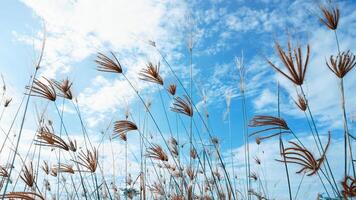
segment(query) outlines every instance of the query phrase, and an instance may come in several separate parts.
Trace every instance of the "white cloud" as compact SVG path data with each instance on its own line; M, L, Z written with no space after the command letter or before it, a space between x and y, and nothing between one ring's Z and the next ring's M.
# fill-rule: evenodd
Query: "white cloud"
M44 19L48 33L45 59L51 66L45 66L55 72L61 71L64 66L56 66L55 63L60 61L69 64L74 61L80 61L99 50L106 48L118 51L133 51L137 54L141 52L146 51L142 41L153 40L158 41L158 44L164 44L172 39L171 35L173 30L170 28L178 23L183 12L184 4L177 2L164 2L147 0L143 1L115 1L111 0L99 1L86 1L82 0L76 1L51 1L51 2L32 0L24 0L23 2L34 11L34 13ZM54 76L55 74L48 74Z
M126 1L104 0L90 1L80 0L76 1L66 0L61 0L48 2L35 0L23 0L24 4L33 10L34 14L42 18L46 25L47 35L45 53L40 74L50 78L60 78L74 69L74 63L79 63L98 51L105 52L109 50L114 51L123 64L127 77L132 80L139 91L149 86L142 81L138 81L136 72L145 66L145 62L152 57L154 62L159 58L152 48L146 44L148 40L156 41L158 46L170 55L168 59L176 58L180 56L177 50L181 44L180 42L181 32L179 28L184 18L186 7L185 3L181 1L169 1L143 0ZM85 72L81 72L81 78L92 79L92 84L85 86L83 91L78 94L79 102L90 119L90 114L97 112L102 113L124 107L125 101L129 103L134 99L132 91L126 82L117 77L107 76L87 77ZM36 37L15 33L16 38L29 44L35 40L37 49L40 49L40 34ZM94 123L101 120L90 120ZM92 69L96 65L93 61ZM164 72L164 64L162 67Z
M275 106L277 101L277 98L275 94L273 93L268 89L264 89L259 96L255 99L254 100L254 104L256 109L259 110L268 106Z

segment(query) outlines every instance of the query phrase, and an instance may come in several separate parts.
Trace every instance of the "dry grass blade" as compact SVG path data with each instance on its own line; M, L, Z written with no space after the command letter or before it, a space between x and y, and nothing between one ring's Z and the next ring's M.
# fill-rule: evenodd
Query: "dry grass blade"
M70 100L74 97L73 96L71 89L73 83L69 81L69 79L67 78L61 81L61 82L54 80L52 80L53 85L62 93L58 94L58 96L60 96Z
M28 187L32 188L34 185L36 177L34 171L32 161L31 163L30 161L29 166L24 166L23 170L21 171L23 172L20 176L20 177L25 183Z
M339 8L330 4L329 3L328 7L324 5L320 5L319 7L322 14L323 15L319 17L320 22L327 26L328 28L332 30L336 30L339 22L340 16L340 12Z
M287 73L284 72L269 60L266 61L273 67L273 68L295 84L298 85L302 85L304 81L306 71L308 64L309 59L310 49L309 45L307 45L307 49L306 58L304 62L303 61L301 48L299 45L297 48L293 48L290 39L288 39L288 45L287 43L288 48L286 52L277 41L276 43L275 41L275 47L280 59L284 65L287 69Z
M51 81L50 81L46 78L42 77L47 81L48 84L46 84L37 79L34 79L34 83L32 87L26 86L26 87L27 90L31 90L31 96L35 96L47 99L51 101L55 101L56 99L56 92Z
M170 84L167 89L168 92L173 96L175 96L176 92L176 88L177 88L176 84Z
M179 113L184 114L191 117L193 116L193 113L192 104L189 98L185 95L184 94L184 99L179 97L175 97L173 104L173 106L171 108L172 111L175 112Z
M168 157L166 153L164 151L160 145L154 144L153 146L148 148L146 154L147 157L158 160L163 161L168 161Z
M98 53L97 58L95 61L99 66L97 68L98 71L114 73L122 73L122 69L121 65L118 60L116 56L115 56L113 52L111 52L111 54L114 58L115 60L110 59L110 58L102 53Z
M63 139L56 135L52 133L48 126L43 126L45 127L41 127L39 133L37 134L37 138L35 141L35 145L48 146L63 149L63 150L68 151L71 149L70 147Z
M140 78L140 79L146 81L159 84L159 85L163 85L163 80L159 73L160 63L157 64L159 65L154 65L150 62L149 62L144 70L143 68L139 74Z
M352 176L346 176L342 182L342 185L343 189L342 193L345 199L348 199L348 197L356 197L356 179L351 177Z
M273 133L270 135L263 137L259 137L258 139L259 141L279 135L279 134L289 132L290 130L287 124L284 119L276 117L271 116L257 115L259 116L255 116L250 122L249 126L252 127L265 127L264 129L251 133L250 136L252 136L263 132L276 131L277 131L277 133Z
M304 147L301 146L294 142L288 142L294 146L292 147L286 148L282 154L284 158L283 160L277 160L281 162L292 163L297 164L302 166L302 167L297 173L305 172L308 173L307 176L311 176L317 173L325 159L327 150L330 144L330 134L329 132L328 141L324 151L319 159L315 159L313 155L309 150Z
M2 198L9 199L17 199L30 200L34 200L38 199L45 200L45 198L39 194L32 192L11 192L7 194L6 193L3 197L2 195Z
M341 52L343 53L337 55L335 59L334 56L330 56L329 62L326 62L326 63L328 67L337 77L342 78L350 71L355 67L356 63L356 56L349 51L345 52Z
M137 128L136 124L130 121L126 120L119 120L121 121L116 121L114 124L114 137L116 137L118 135L122 140L127 141L126 133L130 131L137 130Z
M79 161L77 163L89 170L91 172L95 172L97 168L98 160L98 152L95 148L91 151L87 150L86 152L82 151L80 152L78 157L79 159Z

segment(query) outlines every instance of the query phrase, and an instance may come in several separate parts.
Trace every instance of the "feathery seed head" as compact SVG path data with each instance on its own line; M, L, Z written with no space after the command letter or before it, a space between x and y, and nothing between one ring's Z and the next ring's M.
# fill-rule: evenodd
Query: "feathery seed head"
M193 111L192 104L189 98L185 95L184 94L184 99L179 97L175 97L173 104L173 106L171 108L172 111L175 112L179 113L184 114L191 117L193 116Z
M56 99L56 92L51 81L50 81L46 78L43 77L43 79L48 83L46 84L37 79L34 79L32 88L31 86L26 86L27 91L28 89L28 94L32 95L30 96L35 96L47 99L51 101L55 101Z
M98 53L97 58L95 61L98 65L97 70L102 72L117 73L122 73L122 68L120 63L117 58L112 51L111 54L113 56L114 60L111 59L107 56L102 53Z
M277 41L276 43L275 41L275 47L280 59L288 71L286 72L283 71L269 60L266 61L278 72L291 81L295 84L297 85L301 85L303 84L309 60L310 50L309 44L308 46L307 44L307 49L306 58L304 62L301 48L299 45L297 48L293 47L290 39L288 39L288 43L287 44L288 48L286 52Z
M355 67L356 63L356 57L352 52L348 51L347 52L343 52L335 57L334 56L330 56L329 62L326 62L326 63L328 67L337 77L341 79L350 71Z
M322 16L319 17L320 22L332 30L336 30L337 29L340 17L340 11L338 7L334 5L330 5L332 4L330 2L329 5L321 5L319 6Z
M152 64L154 63L149 62L144 70L143 68L139 74L140 78L140 79L146 81L159 84L159 85L163 85L163 80L159 73L160 65L160 63L159 63L156 65Z

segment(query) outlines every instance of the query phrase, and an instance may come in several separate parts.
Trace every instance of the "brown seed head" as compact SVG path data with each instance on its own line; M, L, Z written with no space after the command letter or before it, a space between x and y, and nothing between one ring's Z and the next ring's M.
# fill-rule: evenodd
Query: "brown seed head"
M25 183L28 187L32 188L34 186L36 177L34 171L33 166L31 161L27 167L26 164L22 170L22 175L21 173L20 177Z
M150 186L149 187L150 191L155 194L158 195L164 196L163 195L165 194L164 189L162 185L156 182L155 182Z
M50 171L48 163L45 161L43 161L43 164L41 168L42 168L42 169L46 174L47 176L50 172Z
M160 145L154 144L153 144L151 148L150 146L147 150L146 156L150 158L162 161L168 161L168 157L166 153L164 151Z
M110 52L112 56L113 56L115 60L110 59L110 58L102 53L98 53L97 58L95 61L98 65L97 69L98 71L114 73L122 73L122 69L121 65L118 60L116 56L115 56L113 52Z
M185 95L183 99L179 97L175 97L173 105L171 108L172 111L175 112L179 113L184 114L191 117L193 116L193 113L192 104L189 98Z
M115 137L119 136L123 141L127 141L126 133L130 131L137 130L137 126L133 122L126 120L119 120L121 121L116 121L114 124L114 137Z
M4 167L0 166L0 176L6 178L10 177L9 176L8 170Z
M167 89L168 92L173 96L175 96L176 92L176 90L177 86L174 84L170 84L168 88Z
M295 173L308 172L307 176L311 176L317 173L326 157L326 153L330 143L330 134L329 132L328 142L326 146L324 151L319 159L315 159L311 152L307 149L294 142L288 142L294 146L287 148L286 147L283 153L282 151L283 160L278 160L276 161L297 164L303 167L298 171Z
M61 173L68 173L73 174L75 173L72 165L64 164L60 163L62 164L52 166L52 170L55 170L56 172L56 174Z
M159 84L159 85L163 85L163 80L159 73L160 63L157 64L159 65L154 65L150 62L149 62L144 70L143 68L139 74L140 78L140 79L146 81Z
M356 179L350 176L346 176L342 182L342 185L343 189L342 193L345 199L348 199L348 197L356 197Z
M73 83L69 81L68 77L60 82L55 80L52 80L53 85L61 92L57 95L63 97L67 99L71 100L73 99L73 95L71 89Z
M39 199L41 200L45 200L45 199L42 195L32 192L11 192L7 194L5 194L3 198L8 199L16 199L31 200L35 200Z
M289 132L290 130L287 124L284 119L276 117L271 116L257 115L251 120L249 126L252 127L261 127L264 129L255 132L249 135L251 136L264 132L276 131L277 129L277 133L273 133L270 135L263 137L259 137L259 140L270 138L280 134L283 133Z
M356 63L356 56L349 51L345 52L343 52L335 57L334 56L330 56L329 62L326 62L326 63L328 67L337 77L342 78L350 71L355 67Z
M96 148L92 148L94 149L92 151L88 150L86 152L82 151L80 152L78 157L79 159L79 161L77 163L87 169L91 172L93 173L96 171L98 162L98 152Z
M319 6L322 16L319 17L320 22L325 25L330 29L332 30L336 30L339 22L340 16L340 11L338 7L330 4L328 5L321 5Z
M195 176L195 172L193 168L191 167L187 167L186 171L187 175L190 179L192 182L194 180Z
M190 156L192 159L196 159L197 157L197 150L196 152L195 148L191 148L190 151Z
M297 106L301 111L305 111L306 110L308 105L307 104L307 100L302 96L298 94L298 98L299 99L295 100L294 101Z
M70 150L70 146L60 137L52 133L52 132L48 126L42 126L37 134L37 138L35 141L35 143L36 145L53 147L62 149L66 151L68 151Z
M177 157L178 157L179 153L178 147L178 143L176 139L172 137L171 137L168 142L168 145L169 149L174 156Z
M293 48L290 39L288 39L288 48L286 52L277 41L276 43L275 41L275 47L280 59L288 71L286 72L283 71L269 60L266 61L278 72L291 81L295 84L298 85L302 85L304 81L306 71L308 64L309 59L310 49L309 45L307 45L307 50L306 57L305 61L303 61L301 48L299 45L297 48Z
M46 84L42 82L37 79L34 79L32 88L31 86L26 86L27 91L28 89L28 94L31 94L31 96L35 96L47 99L51 101L55 101L56 99L56 94L55 90L51 81L50 81L46 78L43 79L49 84Z

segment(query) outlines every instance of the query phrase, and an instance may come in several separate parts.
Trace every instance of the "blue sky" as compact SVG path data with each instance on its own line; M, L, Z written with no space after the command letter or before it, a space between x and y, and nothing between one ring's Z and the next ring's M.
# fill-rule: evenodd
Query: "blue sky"
M97 73L94 61L96 52L114 51L124 66L124 69L146 98L152 100L154 110L160 122L165 120L159 101L158 89L149 84L139 81L136 74L148 61L161 62L158 54L146 42L152 39L164 53L186 85L189 81L189 56L186 43L189 36L189 29L193 30L194 47L193 52L194 79L196 83L194 101L203 110L201 93L205 92L210 116L210 124L215 135L221 138L223 150L229 149L228 122L222 118L226 110L225 95L227 90L232 90L231 116L233 149L239 152L243 143L241 127L242 123L240 95L238 85L238 74L234 59L243 53L247 74L247 103L249 119L256 114L276 115L276 82L280 82L282 90L281 101L282 116L287 119L291 127L303 137L308 138L307 124L303 119L304 115L296 109L293 103L296 94L294 86L274 72L266 62L265 57L280 65L273 49L274 39L285 43L288 32L305 48L306 41L311 45L311 58L306 79L306 88L310 105L316 116L318 126L325 135L330 129L337 144L341 131L341 113L339 107L337 81L325 65L325 59L337 51L333 33L320 24L317 18L318 8L315 2L301 0L295 1L273 0L247 0L225 1L219 0L169 1L149 0L115 1L111 0L99 1L83 1L79 0L51 1L28 0L18 1L5 0L1 2L0 23L0 69L10 90L9 95L14 98L14 105L18 105L33 68L33 63L39 51L44 24L46 24L47 38L46 48L40 76L58 79L68 77L74 81L74 91L91 134L96 134L105 128L113 116L115 120L122 118L126 105L130 105L131 111L138 118L140 106L133 92L129 90L126 83L112 75ZM341 49L355 51L356 25L356 4L351 1L338 1L342 13L338 32L341 43ZM353 70L345 79L348 114L350 118L355 110L356 95L354 86L356 82L355 72ZM68 125L73 132L80 132L73 109L68 104L66 109ZM163 63L162 73L167 83L175 81ZM44 103L40 100L31 104L32 112L36 106L44 108ZM267 144L277 148L276 144L271 141ZM34 128L29 121L25 127ZM189 23L189 16L194 19Z

